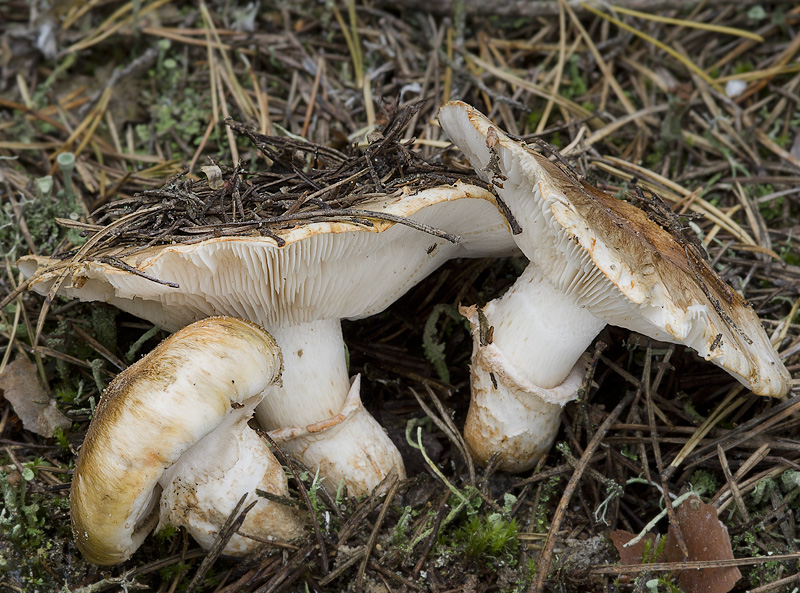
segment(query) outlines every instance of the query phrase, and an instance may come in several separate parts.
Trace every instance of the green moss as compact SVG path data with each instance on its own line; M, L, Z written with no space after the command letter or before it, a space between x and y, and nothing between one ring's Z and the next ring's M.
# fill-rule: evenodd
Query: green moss
M33 199L25 199L23 195L18 196L18 206L24 218L33 242L40 253L50 253L61 240L65 239L77 247L86 241L76 230L67 230L57 225L54 218L79 218L82 208L74 195L67 195L62 190L54 195L40 195ZM14 260L29 251L29 247L20 229L16 215L10 203L6 201L0 208L0 256Z
M473 516L454 533L452 543L463 551L464 557L469 560L499 561L512 566L516 561L516 555L519 545L517 537L519 529L516 519L508 520L498 513L485 516Z
M29 467L23 473L12 476L4 471L0 471L0 494L2 501L0 512L0 581L19 583L24 591L33 593L58 590L63 583L57 581L49 567L64 564L64 550L71 538L69 521L53 521L52 517L66 514L69 507L67 497L50 497L39 493L29 492L29 482L35 479L36 472Z

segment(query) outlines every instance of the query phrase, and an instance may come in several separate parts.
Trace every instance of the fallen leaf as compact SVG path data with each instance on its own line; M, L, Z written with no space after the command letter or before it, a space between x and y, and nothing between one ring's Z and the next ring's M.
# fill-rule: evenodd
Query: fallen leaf
M63 430L71 426L71 422L57 409L55 400L50 399L38 380L36 369L35 365L23 357L19 357L7 365L0 376L0 388L11 405L14 411L21 420L25 429L45 437L52 437L59 428Z
M208 165L200 168L203 173L205 173L208 179L208 185L210 189L217 190L223 187L224 183L220 167L216 165Z
M625 545L637 536L625 530L615 530L610 533L610 539L620 555L621 562L624 564L641 564L645 553L649 550L652 552L653 546L656 545L657 536L652 533L648 533L638 542L630 546ZM660 561L660 558L647 559L652 562Z
M697 496L692 496L683 502L676 510L676 519L687 548L689 557L684 559L675 533L671 527L668 533L665 548L666 559L670 562L724 560L734 558L727 529L718 519L716 510L713 506L703 503ZM680 571L678 578L684 593L728 593L742 576L737 567L722 567L718 568L690 569Z
M734 559L729 536L726 527L718 520L715 508L702 502L697 496L690 496L675 511L676 521L687 547L688 557L684 558L674 529L671 525L667 534L663 552L656 558L645 558L649 562L662 562L681 563L689 561L708 561ZM742 576L737 567L721 567L719 568L689 569L676 571L683 593L728 593ZM649 541L651 550L656 541L656 535L649 533L640 541L631 546L624 546L636 536L628 531L618 530L610 533L610 539L620 554L621 562L625 564L641 564Z

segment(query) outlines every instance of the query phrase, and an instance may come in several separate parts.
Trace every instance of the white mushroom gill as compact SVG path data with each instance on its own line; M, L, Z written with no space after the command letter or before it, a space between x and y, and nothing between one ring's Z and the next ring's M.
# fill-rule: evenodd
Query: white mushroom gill
M531 264L507 294L483 309L485 330L479 332L480 314L474 307L466 311L473 326L472 403L465 428L465 439L479 461L484 462L494 453L500 453L502 469L521 472L531 467L551 443L558 425L559 408L551 402L565 403L564 387L574 385L577 359L606 323L622 326L663 341L683 343L727 371L758 394L780 396L788 391L789 375L773 349L756 315L695 251L648 218L644 212L589 185L526 146L512 140L475 109L458 101L442 106L438 120L451 140L464 152L477 172L494 187L523 229L514 239ZM526 440L518 435L525 413L530 427Z

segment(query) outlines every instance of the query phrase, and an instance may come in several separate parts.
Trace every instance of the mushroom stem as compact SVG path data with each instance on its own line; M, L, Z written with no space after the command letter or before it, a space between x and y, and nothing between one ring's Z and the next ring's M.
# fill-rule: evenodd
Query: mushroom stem
M276 385L267 389L263 400L256 410L257 419L266 430L273 430L284 427L313 424L338 414L345 402L350 386L347 370L345 346L339 319L329 319L288 326L271 327L270 331L280 347L284 357L284 372L282 376L282 385Z
M489 327L493 327L492 341L526 380L544 389L549 389L561 384L573 368L578 359L606 324L578 303L574 295L566 294L552 285L536 266L528 265L524 272L503 296L488 303L483 312Z
M508 292L491 302L482 310L483 321L477 307L462 308L462 312L470 321L473 337L471 376L472 397L464 431L465 441L473 456L479 463L485 463L496 453L501 456L500 465L506 471L520 472L531 468L551 446L558 429L561 408L575 397L583 377L584 364L575 364L605 324L576 302L575 298L554 287L534 265L529 265ZM481 330L481 323L492 329L488 338Z
M188 450L160 479L161 492L159 528L168 525L185 528L204 549L210 549L224 524L242 496L246 495L245 506L256 500L255 506L248 512L242 524L225 546L224 554L234 556L243 556L254 552L263 546L263 538L287 541L302 535L305 521L298 509L258 496L255 490L262 490L288 499L289 492L285 473L266 442L247 424L260 397L256 396L228 414L215 431L209 434Z
M378 423L360 403L360 381L357 376L351 385L348 378L344 344L340 321L324 320L292 326L274 328L272 332L284 353L283 385L270 387L256 410L258 421L286 451L299 459L314 472L318 470L326 486L334 491L344 482L350 494L356 496L368 494L391 472L405 479L404 465L398 450Z

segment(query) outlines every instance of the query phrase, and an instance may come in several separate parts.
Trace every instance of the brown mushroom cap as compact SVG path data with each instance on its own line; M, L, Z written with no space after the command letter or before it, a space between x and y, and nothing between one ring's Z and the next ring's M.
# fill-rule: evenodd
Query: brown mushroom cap
M477 110L461 102L450 102L440 109L439 120L449 137L466 154L476 171L493 184L523 228L516 238L520 249L552 284L605 322L624 327L663 341L685 344L730 373L759 395L783 396L788 390L790 378L751 307L717 275L695 246L651 220L645 212L596 188L521 143L513 141Z

